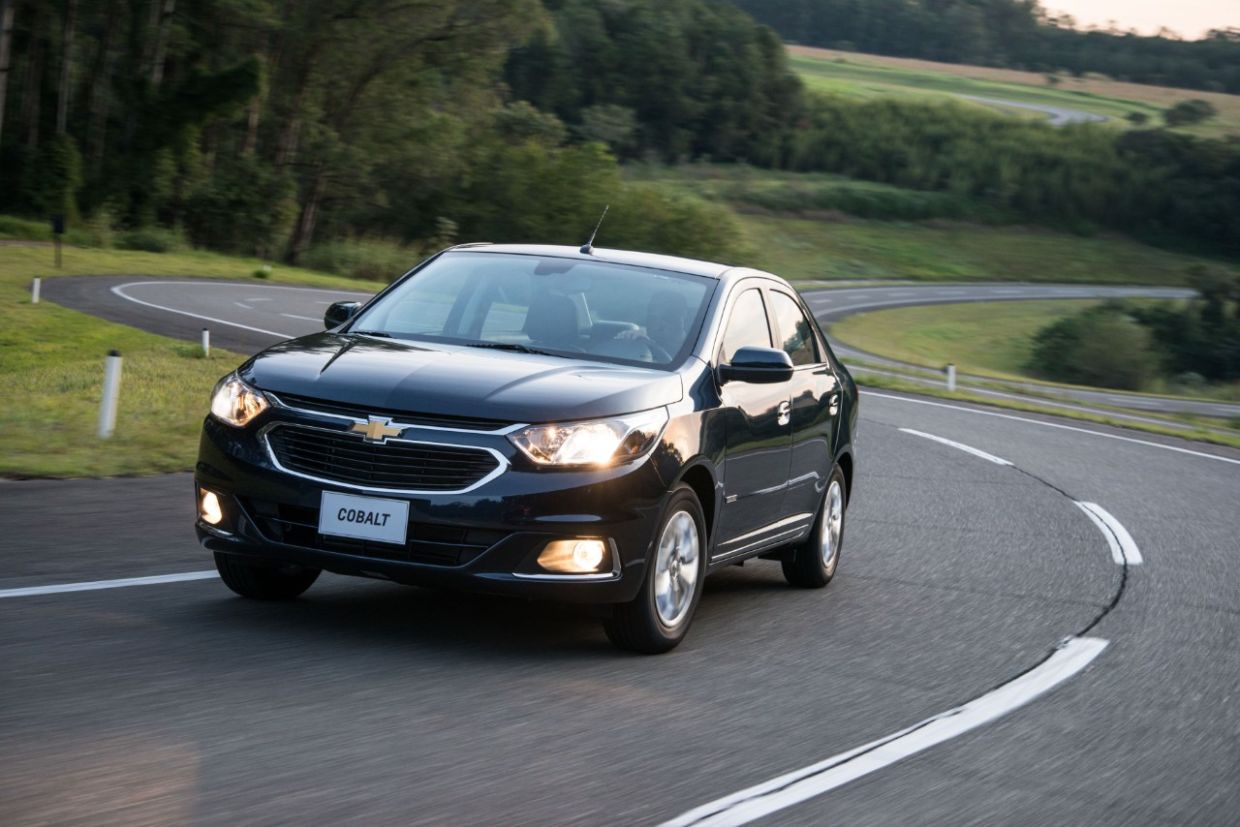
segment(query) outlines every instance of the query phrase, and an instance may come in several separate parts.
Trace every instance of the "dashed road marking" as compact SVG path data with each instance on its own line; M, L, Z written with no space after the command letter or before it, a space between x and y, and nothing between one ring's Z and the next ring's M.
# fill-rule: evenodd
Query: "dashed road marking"
M1002 466L1012 466L1012 462L964 444L931 434L907 428L898 428L902 432L914 435L946 445Z
M1075 503L1101 531L1107 541L1114 562L1119 565L1142 565L1143 558L1136 543L1123 525L1112 515L1096 503L1077 501Z
M8 589L0 590L0 599L111 589L202 580L216 578L219 574L214 570L207 570L141 577L59 584Z
M883 738L698 807L665 823L662 827L725 827L746 824L808 800L991 722L1038 698L1078 674L1092 663L1108 645L1108 641L1100 638L1070 637L1042 663L999 687L966 703Z

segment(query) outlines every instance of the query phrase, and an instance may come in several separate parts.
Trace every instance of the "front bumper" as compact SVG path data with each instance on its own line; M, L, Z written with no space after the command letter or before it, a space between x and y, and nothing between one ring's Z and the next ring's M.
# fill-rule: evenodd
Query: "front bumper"
M294 563L342 574L559 601L609 603L633 600L641 584L668 487L650 460L614 468L571 471L539 469L528 465L503 435L453 432L451 442L472 444L502 453L510 463L504 472L469 491L456 494L409 494L392 491L359 491L347 486L310 479L277 467L259 433L271 417L294 416L279 410L264 415L264 422L237 430L208 417L204 423L195 475L196 489L212 490L220 499L225 518L215 527L199 519L195 525L201 544L211 551L282 563ZM408 539L404 547L318 535L318 504L323 490L409 502ZM534 561L548 541L583 537L606 538L612 551L612 571L597 575L555 575L542 571ZM430 441L444 435L427 432L416 437Z

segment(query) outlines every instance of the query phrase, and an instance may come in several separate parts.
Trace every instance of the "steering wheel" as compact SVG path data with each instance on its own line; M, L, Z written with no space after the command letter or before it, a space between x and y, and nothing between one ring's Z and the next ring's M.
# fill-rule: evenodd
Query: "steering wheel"
M639 341L645 344L650 350L652 355L656 361L665 362L670 362L672 358L670 354L660 345L648 336L644 334L639 334L627 340L632 341Z

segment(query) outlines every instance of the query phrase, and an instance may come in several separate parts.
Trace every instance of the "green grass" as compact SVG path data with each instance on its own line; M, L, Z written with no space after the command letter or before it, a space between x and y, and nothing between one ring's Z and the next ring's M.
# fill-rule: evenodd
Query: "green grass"
M742 228L754 253L754 265L791 279L908 279L920 281L1008 281L1182 285L1189 265L1210 263L1206 259L1160 250L1114 235L1081 237L1045 229L1017 226L988 226L951 222L911 223L852 220L823 220L757 215L741 215Z
M956 364L959 371L980 376L1050 385L1032 376L1027 368L1033 351L1033 339L1039 330L1052 322L1100 303L1096 300L1067 300L964 303L889 309L851 316L831 326L831 335L835 340L872 354L936 369L950 362ZM1164 378L1156 378L1145 389L1145 393L1170 394L1193 398L1234 401L1240 398L1240 382L1204 387L1181 387ZM1145 304L1148 300L1128 300Z
M244 360L240 355L214 349L209 359L202 358L198 347L72 311L46 301L33 306L29 301L29 278L54 275L50 248L0 246L0 475L54 477L141 474L192 469L198 433L213 382ZM130 274L248 279L261 262L205 253L161 254L68 248L64 252L63 274ZM123 354L123 371L116 431L110 440L97 439L96 430L105 354L114 348ZM269 281L335 287L379 289L382 285L276 266Z
M738 212L747 252L744 262L796 280L903 279L922 281L1017 281L1183 285L1186 269L1193 264L1218 265L1216 261L1152 247L1113 233L1083 236L1041 227L992 223L1006 218L978 204L937 193L926 193L820 173L790 173L730 164L695 164L672 167L640 164L627 167L625 176L732 206ZM860 206L861 211L882 216L953 215L983 220L968 221L931 217L927 220L877 220L844 214Z
M1081 110L1121 121L1129 112L1140 111L1156 122L1160 111L1148 103L1056 88L977 79L926 70L913 70L859 60L822 58L796 55L790 57L790 64L810 89L859 98L895 96L924 101L929 97L957 98L966 95ZM1008 111L1024 116L1041 117L1035 113L1015 108Z
M789 63L810 90L856 98L895 97L921 101L934 98L960 100L960 96L972 96L1079 110L1107 117L1116 128L1128 128L1127 116L1132 113L1144 113L1150 126L1162 125L1161 112L1175 102L1195 98L1207 98L1220 112L1213 120L1176 130L1213 138L1240 132L1240 96L1117 82L1098 77L1075 78L1064 75L1056 85L1049 84L1043 74L824 50L790 47ZM1020 117L1046 117L1028 110L974 102L978 105Z
M830 326L833 339L870 353L914 364L937 368L949 362L956 364L960 371L1003 378L1022 378L1031 355L1033 337L1041 328L1054 321L1100 303L1094 300L1052 300L1044 301L983 302L899 308L851 316Z

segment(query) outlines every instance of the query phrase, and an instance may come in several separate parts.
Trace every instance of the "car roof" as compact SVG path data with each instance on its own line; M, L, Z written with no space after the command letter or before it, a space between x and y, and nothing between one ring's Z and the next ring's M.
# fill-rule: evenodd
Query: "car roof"
M475 243L459 245L449 249L453 251L466 250L476 252L520 254L605 262L646 267L715 278L721 278L733 271L745 270L749 275L757 272L718 263L667 255L592 247L591 253L584 253L577 247L557 245Z

